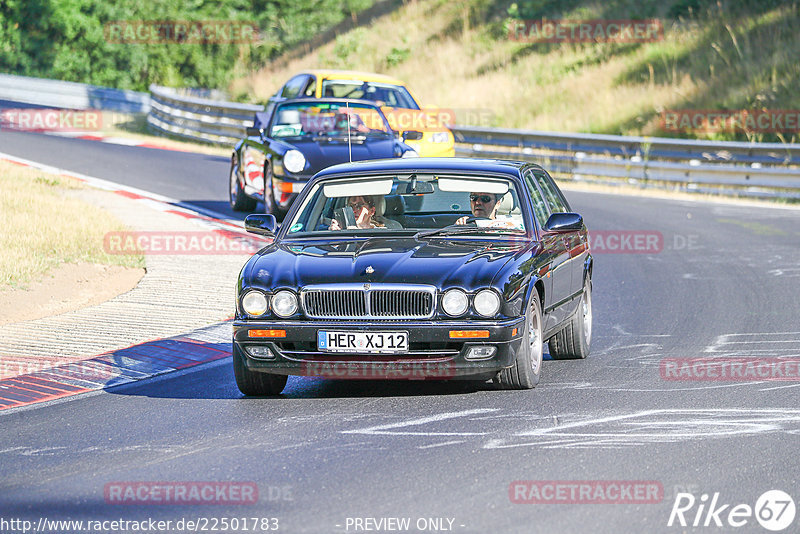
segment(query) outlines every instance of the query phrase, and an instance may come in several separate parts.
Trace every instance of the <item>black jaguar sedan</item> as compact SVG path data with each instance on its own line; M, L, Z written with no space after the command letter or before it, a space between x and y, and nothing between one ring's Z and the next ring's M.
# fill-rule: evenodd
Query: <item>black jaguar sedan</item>
M567 201L543 167L529 163L451 158L418 158L359 162L330 167L317 174L299 196L279 230L272 215L249 215L245 222L248 231L275 238L247 262L239 275L233 341L233 366L238 387L245 395L271 395L281 393L289 375L319 376L337 379L491 379L505 389L532 389L540 380L545 340L554 359L585 358L589 352L592 331L591 282L593 262L582 216L572 212Z
M415 157L417 152L398 138L381 110L374 102L339 98L321 99L291 99L269 106L267 111L256 114L253 127L247 129L247 136L235 145L231 160L229 179L229 197L231 208L236 211L253 211L260 200L264 204L265 212L273 214L280 219L285 215L297 195L315 173L331 165L347 162L371 159Z

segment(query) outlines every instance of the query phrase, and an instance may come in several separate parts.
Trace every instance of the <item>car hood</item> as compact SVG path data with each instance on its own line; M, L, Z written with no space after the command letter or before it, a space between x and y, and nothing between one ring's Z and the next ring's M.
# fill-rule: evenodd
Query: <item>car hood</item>
M253 258L244 272L246 284L259 286L268 289L282 287L301 288L308 285L338 283L405 283L430 284L440 288L458 286L468 290L489 286L498 274L505 269L517 270L512 266L507 266L512 258L522 259L531 248L528 242L519 243L433 239L418 240L394 236L385 238L373 238L366 240L347 240L310 243L288 242L268 247Z
M311 140L292 143L295 148L302 152L309 164L309 168L304 171L312 174L330 166L351 161L347 142L338 139L330 141L324 140L315 141ZM395 157L395 141L391 139L370 139L361 143L352 143L351 147L352 153L352 161L391 158Z

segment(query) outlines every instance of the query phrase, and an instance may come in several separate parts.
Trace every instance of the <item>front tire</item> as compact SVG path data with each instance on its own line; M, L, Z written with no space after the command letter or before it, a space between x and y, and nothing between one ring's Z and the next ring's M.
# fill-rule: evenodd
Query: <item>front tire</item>
M543 359L542 318L541 304L538 294L534 289L529 309L526 314L522 343L514 364L510 367L501 371L498 375L497 380L502 388L516 390L533 388L539 383Z
M591 279L587 277L578 311L563 330L558 333L549 340L549 351L552 358L557 360L574 359L584 359L589 355L592 332L592 290Z
M231 162L231 166L229 178L229 198L231 209L235 211L253 211L257 204L256 200L249 197L243 191L239 177L239 167L237 159L233 158Z
M233 363L235 379L239 389L244 395L251 396L272 396L280 394L284 388L289 377L285 375L278 375L260 372L255 372L248 369L245 364L245 356L237 346L233 343Z

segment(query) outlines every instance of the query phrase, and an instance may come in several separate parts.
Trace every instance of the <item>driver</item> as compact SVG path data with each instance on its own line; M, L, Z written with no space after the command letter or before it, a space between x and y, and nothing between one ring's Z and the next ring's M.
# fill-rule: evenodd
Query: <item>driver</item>
M358 113L352 112L348 113L342 110L341 110L334 116L334 129L340 131L348 131L348 122L350 131L362 133L369 133L370 130Z
M495 219L497 210L499 203L503 196L502 194L484 193L470 193L470 204L473 217ZM464 216L456 220L455 224L461 225L465 225L469 216Z

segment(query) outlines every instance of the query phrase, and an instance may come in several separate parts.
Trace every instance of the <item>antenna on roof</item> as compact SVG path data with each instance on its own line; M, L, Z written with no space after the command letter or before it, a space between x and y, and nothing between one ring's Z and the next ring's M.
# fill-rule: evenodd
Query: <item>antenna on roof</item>
M348 142L348 146L349 162L352 163L352 149L351 142L350 123L350 119L349 102L346 102L347 116L347 120Z

